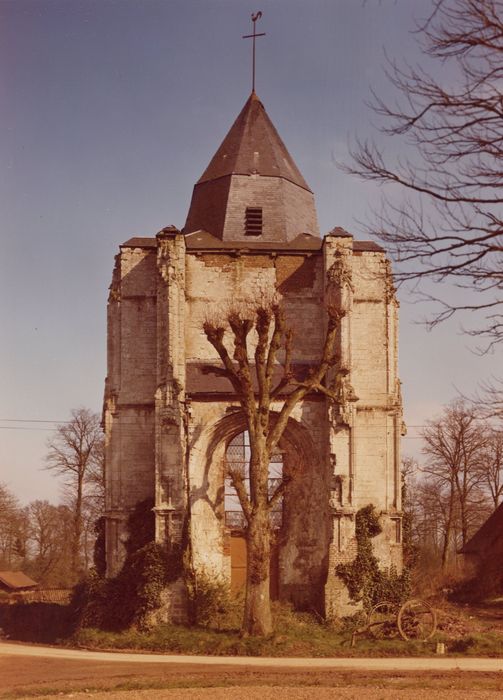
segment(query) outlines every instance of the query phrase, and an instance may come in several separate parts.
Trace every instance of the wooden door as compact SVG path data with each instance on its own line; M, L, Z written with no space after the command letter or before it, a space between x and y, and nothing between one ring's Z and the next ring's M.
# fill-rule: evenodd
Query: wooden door
M242 535L232 534L230 538L231 574L231 592L236 593L244 589L246 585L247 561L247 545L245 537ZM279 550L278 546L273 545L271 551L270 574L270 594L272 600L277 600L279 596Z
M243 536L237 535L231 535L230 540L231 572L231 592L236 593L245 588L246 584L247 558L247 547L246 540Z

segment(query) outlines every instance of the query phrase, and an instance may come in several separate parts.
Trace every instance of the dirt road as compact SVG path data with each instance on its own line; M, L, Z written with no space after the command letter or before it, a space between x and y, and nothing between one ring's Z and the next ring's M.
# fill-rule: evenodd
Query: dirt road
M198 657L93 652L15 644L0 644L0 698L46 697L70 697L75 700L92 697L96 700L155 700L159 698L187 700L284 700L339 700L354 700L364 698L371 700L430 700L433 693L436 700L455 700L466 697L472 700L495 700L503 695L503 659L438 658L364 659L293 659Z

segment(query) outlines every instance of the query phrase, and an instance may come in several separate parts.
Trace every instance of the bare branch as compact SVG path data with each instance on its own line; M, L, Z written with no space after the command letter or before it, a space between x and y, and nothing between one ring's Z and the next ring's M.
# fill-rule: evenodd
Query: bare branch
M387 245L399 265L396 282L431 280L436 283L447 279L481 297L469 300L468 306L482 317L483 332L490 344L503 340L503 323L500 316L495 324L485 312L488 304L503 305L503 273L501 262L503 247L503 220L501 214L503 198L503 104L500 93L503 76L503 3L499 0L437 0L429 18L418 27L416 35L426 54L450 66L454 78L447 83L432 76L420 67L402 66L388 59L387 76L400 98L396 105L374 94L371 108L383 119L382 134L402 141L401 155L394 161L384 157L384 151L371 140L358 140L351 151L352 163L341 166L345 172L388 186L394 200L383 198L381 210L372 212L366 231ZM443 299L444 309L433 317L435 324L466 308ZM396 193L406 194L401 204L397 204Z
M281 481L273 493L269 498L268 503L269 508L271 511L283 496L286 488L292 479L286 475L284 475Z
M252 510L252 506L246 490L242 472L238 469L228 468L227 472L231 480L232 485L236 491L247 522L250 521Z

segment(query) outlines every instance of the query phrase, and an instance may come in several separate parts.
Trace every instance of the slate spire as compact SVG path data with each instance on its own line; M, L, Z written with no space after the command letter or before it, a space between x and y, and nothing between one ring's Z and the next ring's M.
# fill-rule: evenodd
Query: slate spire
M224 241L245 241L253 239L267 242L288 243L302 233L319 236L313 195L256 94L252 93L204 172L195 186L184 232L188 234L197 230L204 230Z

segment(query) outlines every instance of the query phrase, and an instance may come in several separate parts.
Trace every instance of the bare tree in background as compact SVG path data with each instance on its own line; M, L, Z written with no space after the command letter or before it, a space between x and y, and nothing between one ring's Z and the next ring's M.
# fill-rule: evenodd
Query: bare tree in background
M444 527L441 561L443 569L446 566L450 544L455 538L456 529L460 531L460 544L465 545L470 535L488 513L484 507L485 497L482 486L484 465L484 453L486 442L486 428L478 419L475 409L462 401L455 401L444 409L443 413L438 419L429 421L422 434L424 442L423 451L427 460L422 470L427 480L436 490L441 499L441 507L443 511Z
M376 224L369 225L369 231L380 239L400 263L395 281L411 280L418 283L427 278L439 283L449 279L468 292L461 303L451 302L443 296L431 323L435 324L462 310L477 311L484 319L477 334L484 334L488 347L503 339L503 258L503 105L502 92L503 70L503 2L499 0L434 0L432 14L418 29L418 35L425 57L437 59L438 79L422 68L401 67L390 61L388 75L400 99L395 105L374 95L373 110L384 119L383 133L401 140L401 155L394 162L384 157L384 151L371 140L359 141L352 153L353 165L344 166L345 171L388 186L394 201L384 200L381 214L376 214ZM400 205L394 197L397 190L405 194Z
M17 565L23 559L25 546L24 535L25 530L23 512L17 499L10 491L5 484L0 483L0 567L8 569Z
M287 482L283 480L273 494L269 493L268 479L271 456L283 434L294 407L312 391L335 396L322 384L327 372L336 362L335 341L342 313L329 309L326 336L320 359L301 383L295 379L290 363L292 335L286 324L282 307L277 303L259 303L221 314L204 323L204 331L208 340L217 352L222 364L221 368L210 366L209 370L230 380L242 409L250 439L250 493L245 489L244 476L239 470L230 469L229 475L236 491L247 523L247 573L243 633L261 636L270 634L272 630L270 603L270 559L271 537L270 512L282 494ZM282 373L278 379L276 373L280 356L282 360Z
M444 547L449 554L455 547L453 528L447 529L450 502L448 489L440 486L436 480L424 475L416 480L412 507L413 541L418 550L418 564L414 572L415 585L421 590L430 590L433 582L437 581L437 575L442 567L445 571L446 566L441 564Z
M482 418L490 420L498 419L502 422L503 418L503 379L494 377L482 383L479 390L472 400Z
M67 506L50 504L47 500L36 500L27 505L26 512L29 524L29 559L27 563L27 569L37 582L50 586L69 587L74 583L71 569L73 520L71 511Z
M487 489L490 494L492 505L495 510L503 499L503 431L491 427L486 429L486 439L482 457L481 472L481 483Z
M82 562L81 549L84 520L83 519L86 498L91 497L91 493L95 492L103 469L103 434L101 429L99 416L84 408L72 410L70 422L57 426L54 436L48 441L48 452L46 458L46 468L63 477L65 497L73 513L72 555L71 570L76 580L82 572Z

